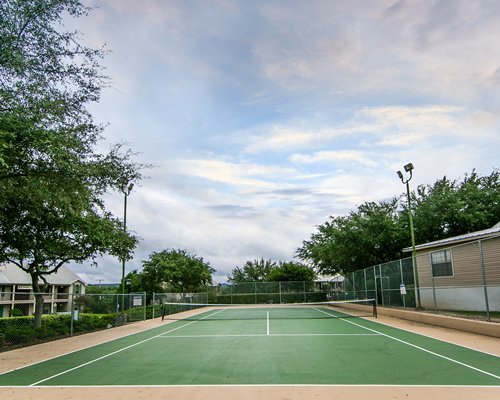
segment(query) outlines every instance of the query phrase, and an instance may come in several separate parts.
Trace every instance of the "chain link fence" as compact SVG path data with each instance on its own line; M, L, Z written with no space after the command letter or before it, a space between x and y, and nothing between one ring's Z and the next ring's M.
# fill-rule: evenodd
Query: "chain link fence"
M93 331L115 327L129 322L146 320L146 293L114 294L80 294L76 295L57 293L46 293L42 294L44 301L43 313L40 327L36 327L33 314L35 303L34 293L25 292L0 292L0 352L24 346Z
M92 294L74 295L62 293L43 293L44 303L42 325L35 328L33 313L35 301L31 291L11 292L0 292L0 351L90 331L109 328L129 322L159 317L165 310L161 305L169 303L208 304L248 304L321 302L331 300L352 300L375 299L380 306L428 310L432 312L453 311L460 313L484 314L487 320L500 320L500 237L494 237L448 247L443 246L432 252L419 252L414 260L418 268L414 270L412 257L378 265L346 274L329 281L311 282L250 282L209 286L199 293L154 293L151 306L147 306L145 293L115 294Z
M164 312L177 312L180 310L168 308L163 310L163 305L167 303L182 303L186 309L192 309L198 305L211 304L220 304L235 305L239 304L292 303L301 303L322 302L333 299L333 292L340 289L338 282L302 282L247 282L231 284L222 284L215 286L207 286L204 292L196 293L153 293L153 317L159 316Z
M450 246L442 246L427 252L420 251L415 258L416 269L413 268L413 258L411 257L378 265L346 274L341 289L334 292L334 300L375 298L380 306L420 309L437 313L442 312L491 320L500 320L500 240L498 236Z
M382 306L412 308L416 307L416 299L415 276L413 272L412 257L374 266L361 270L350 273L344 275L344 280L342 284L333 294L334 300L368 299L376 299L378 304Z

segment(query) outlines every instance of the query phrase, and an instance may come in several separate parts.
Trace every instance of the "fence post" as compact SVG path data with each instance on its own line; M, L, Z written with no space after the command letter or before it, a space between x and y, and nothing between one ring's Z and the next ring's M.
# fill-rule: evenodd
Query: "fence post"
M355 299L356 297L356 292L355 279L355 275L353 271L352 273L352 281L353 297L351 298Z
M155 319L155 315L156 301L155 296L156 298L156 294L157 293L153 292L153 302L152 315L152 319Z
M381 286L381 290L382 306L385 306L385 297L383 279L382 268L382 264L379 264L379 279Z
M400 273L401 279L401 283L404 284L405 284L404 280L402 264L402 259L400 259L399 262ZM405 310L406 309L405 298L406 296L403 294L401 294L403 302L403 306Z
M72 288L71 301L71 308L70 319L71 317L70 326L70 336L73 336L74 328L74 299L75 291L75 287L74 284Z
M483 287L485 299L486 312L488 321L490 321L489 300L488 298L487 283L485 268L484 263L484 256L482 244L482 240L478 240L480 255L480 264L482 275L483 283Z
M433 293L434 309L437 314L437 302L435 288L435 280L433 270L432 257L432 253L429 253L429 261L430 269L432 280L432 289Z
M366 272L366 268L362 271L364 271L364 278L365 294L365 299L368 299L367 281Z

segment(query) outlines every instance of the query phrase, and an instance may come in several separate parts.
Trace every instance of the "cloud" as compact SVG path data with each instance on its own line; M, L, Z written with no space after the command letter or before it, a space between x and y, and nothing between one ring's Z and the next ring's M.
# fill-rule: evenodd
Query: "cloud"
M321 162L347 163L352 164L352 163L368 167L373 167L378 164L359 151L353 150L345 150L343 151L326 151L316 152L310 155L306 154L294 154L290 156L290 160L295 163L305 163L305 164Z
M459 106L450 105L407 106L394 105L390 106L363 107L341 122L335 125L318 125L317 121L312 121L309 127L307 123L301 122L299 127L292 122L288 125L272 125L268 127L259 127L259 133L245 133L245 151L249 153L265 152L292 151L298 149L308 149L330 147L339 147L367 146L363 143L376 144L382 146L406 146L441 136L469 134L468 130L470 126L464 127L464 120L476 121L492 128L495 124L495 116L487 112L471 112ZM313 155L293 154L288 158L293 162L309 163L327 160L328 158L338 161L345 161L354 160L366 166L374 165L370 162L370 157L364 156L360 151L347 149L341 150L316 151Z
M105 134L109 142L125 140L141 153L141 161L158 165L130 196L127 223L143 239L127 269L139 268L152 251L178 247L203 257L219 271L216 279L222 280L232 268L254 258L290 259L300 243L331 215L343 215L363 202L388 199L405 191L395 172L409 161L416 165L411 185L429 184L446 174L454 178L474 168L485 175L498 166L500 77L499 68L500 4L489 1L354 0L350 1L245 0L189 1L124 0L114 2L96 1L100 6L81 27L90 44L108 43L112 52L104 61L114 86L104 91L100 103L91 107L100 121L111 123ZM89 277L106 275L107 281L116 281L122 272L119 260L103 256L98 270L86 270ZM123 197L113 194L106 201L114 215L123 216Z
M244 145L243 151L247 153L286 152L292 150L298 149L320 147L327 143L334 142L350 134L355 133L352 127L347 124L336 124L318 122L314 118L310 121L297 121L292 119L286 123L276 124L271 124L268 126L260 126L255 128L251 131L245 131L241 132L239 141Z
M288 167L275 165L267 165L245 162L238 163L214 159L185 159L168 162L171 171L188 176L206 179L215 182L229 185L236 188L268 188L276 186L274 181L268 178L276 179L280 176L289 174L292 170Z
M307 146L314 140L317 135L312 130L302 130L293 126L283 126L273 125L268 128L262 128L262 130L268 131L264 134L256 135L251 135L245 139L249 143L246 147L245 151L252 153L254 152L267 151L278 151L282 149L296 148L298 147Z

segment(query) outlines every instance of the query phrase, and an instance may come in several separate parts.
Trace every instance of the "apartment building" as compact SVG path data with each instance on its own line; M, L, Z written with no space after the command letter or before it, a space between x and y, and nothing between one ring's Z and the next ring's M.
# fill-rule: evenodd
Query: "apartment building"
M35 300L30 275L22 270L14 264L0 264L0 317L8 317L14 309L18 310L17 313L28 316L34 313ZM71 294L84 294L86 283L76 274L67 267L64 266L59 269L57 273L51 274L46 277L49 287L44 294L44 313L70 312L71 308Z

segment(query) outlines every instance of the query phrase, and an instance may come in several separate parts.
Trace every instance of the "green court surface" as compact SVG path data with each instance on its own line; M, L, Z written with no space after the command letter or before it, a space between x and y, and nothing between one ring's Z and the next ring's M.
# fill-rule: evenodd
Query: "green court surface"
M336 318L336 314L328 308L316 308L285 311L279 308L266 307L261 309L254 308L243 317L231 314L238 310L222 309L199 310L195 320L180 320L146 331L68 354L0 375L0 386L69 386L233 385L397 385L500 386L500 361L499 357L426 337L380 324L374 318Z

